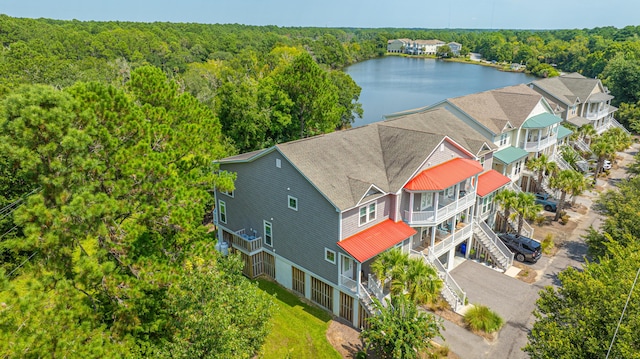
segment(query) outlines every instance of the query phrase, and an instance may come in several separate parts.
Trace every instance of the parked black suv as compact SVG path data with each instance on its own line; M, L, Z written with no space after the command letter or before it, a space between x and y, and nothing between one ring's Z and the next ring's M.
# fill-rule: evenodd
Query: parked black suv
M528 261L535 263L541 256L541 246L540 242L527 237L515 234L500 234L499 237L505 244L515 255L516 260L521 262Z

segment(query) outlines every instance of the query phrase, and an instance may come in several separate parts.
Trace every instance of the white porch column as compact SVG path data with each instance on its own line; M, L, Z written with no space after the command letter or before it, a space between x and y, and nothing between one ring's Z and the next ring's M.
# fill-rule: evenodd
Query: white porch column
M413 213L414 201L414 193L412 192L410 192L409 209L409 217L407 220L410 222L412 222Z
M447 269L446 267L447 272L450 272L453 268L455 253L455 247L452 247L447 254Z
M434 212L434 221L436 221L437 223L438 218L438 214L439 196L440 198L439 193L441 192L434 192L434 206L433 204Z
M356 262L357 264L356 268L357 270L357 275L356 273L357 278L356 283L357 281L356 293L359 298L360 293L361 281L362 265L360 262Z
M358 328L359 316L359 310L360 303L359 296L356 296L356 298L354 298L352 311L353 313L353 320L352 325L357 328Z
M332 311L334 315L339 316L340 312L340 293L341 293L339 289L335 287L332 287L333 291L333 309Z
M465 254L465 258L468 259L469 259L470 254L470 250L471 250L473 246L474 238L472 234L467 241L467 244ZM474 223L473 222L468 225L474 225Z
M437 230L436 228L438 227L434 226L429 228L431 228L430 249L431 248L433 248L435 244L435 235Z

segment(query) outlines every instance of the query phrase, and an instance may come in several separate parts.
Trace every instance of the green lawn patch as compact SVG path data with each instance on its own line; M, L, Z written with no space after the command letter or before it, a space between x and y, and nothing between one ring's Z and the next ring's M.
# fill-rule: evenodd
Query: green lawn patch
M282 288L278 284L265 280L259 279L257 281L260 288L273 297L277 309L271 320L272 328L258 357L267 359L272 358L276 359L287 358L341 358L341 356L326 339L326 332L332 316L322 309L303 303L298 297Z

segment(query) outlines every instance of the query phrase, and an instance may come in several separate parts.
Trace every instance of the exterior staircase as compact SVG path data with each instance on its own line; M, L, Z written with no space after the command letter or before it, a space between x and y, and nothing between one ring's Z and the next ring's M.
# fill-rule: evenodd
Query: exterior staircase
M610 128L617 127L622 129L625 133L630 134L630 133L625 127L612 117L609 121L608 124L608 128Z
M441 262L434 256L432 254L426 255L422 252L411 250L410 255L413 256L419 256L427 263L433 266L436 270L440 279L443 281L442 295L449 304L453 310L457 312L465 306L466 298L466 294L446 270Z
M557 198L557 191L553 189L549 186L549 177L544 177L543 181L542 182L542 187L545 192L552 195Z
M361 302L369 313L370 314L378 313L375 307L373 299L370 294L369 292L362 283L360 283L358 292L358 296Z
M490 228L485 222L476 222L474 226L474 239L480 243L485 248L492 259L499 267L505 271L512 266L514 255Z
M578 140L573 141L573 144L581 150L585 152L591 152L591 151L588 145L581 139L576 139Z
M559 169L562 170L573 170L573 168L569 163L564 160L560 154L556 153L555 153L551 159L551 160L557 164Z

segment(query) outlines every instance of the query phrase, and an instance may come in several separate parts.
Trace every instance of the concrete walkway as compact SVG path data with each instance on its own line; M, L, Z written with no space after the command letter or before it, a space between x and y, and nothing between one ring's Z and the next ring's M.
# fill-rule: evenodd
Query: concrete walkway
M451 273L454 278L467 294L470 304L484 304L497 313L505 320L505 324L498 334L497 339L491 342L466 330L451 322L445 320L443 336L445 340L436 340L446 345L462 359L514 358L525 359L529 356L520 349L527 344L527 335L536 319L532 314L540 290L547 286L559 286L558 274L570 266L581 268L588 249L582 237L590 227L599 228L603 219L593 206L601 191L587 191L575 201L589 209L586 214L569 212L571 218L577 220L577 225L560 247L555 256L551 257L544 256L535 264L530 267L539 272L538 280L531 285L472 261L466 261L455 268ZM621 158L610 172L608 178L598 179L597 186L602 191L614 189L617 183L627 177L626 170L628 165L633 162L633 156L639 149L640 145L635 144L624 153L617 153Z

